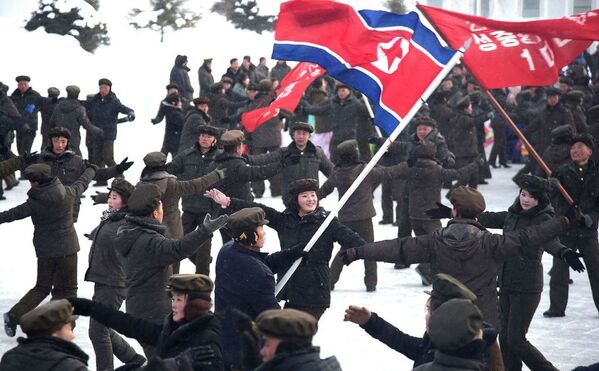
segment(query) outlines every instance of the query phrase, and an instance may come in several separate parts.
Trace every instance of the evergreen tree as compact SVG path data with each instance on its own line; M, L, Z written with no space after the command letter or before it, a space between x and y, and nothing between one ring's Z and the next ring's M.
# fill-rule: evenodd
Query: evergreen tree
M161 36L161 43L164 39L164 33L169 29L176 31L180 29L194 27L201 17L190 10L184 8L184 5L187 0L149 0L152 9L146 11L136 8L132 9L129 14L131 19L130 24L137 29L146 28L160 32Z
M96 10L99 5L98 0L87 0L83 1L73 0L39 0L38 10L32 13L31 17L25 26L25 30L32 31L40 27L44 28L46 32L62 35L70 35L79 41L81 47L88 52L94 52L97 47L101 45L109 45L110 41L105 23L99 22Z
M274 28L274 24L275 16L266 16L258 14L260 10L255 0L222 0L217 2L212 6L212 11L225 16L236 28L254 31L260 34L264 31L272 31Z
M385 6L392 12L398 14L403 14L407 13L407 8L404 2L404 0L387 0Z

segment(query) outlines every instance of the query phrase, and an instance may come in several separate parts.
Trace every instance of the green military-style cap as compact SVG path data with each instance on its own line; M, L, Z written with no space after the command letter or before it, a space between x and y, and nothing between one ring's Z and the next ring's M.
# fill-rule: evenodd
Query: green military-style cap
M358 154L358 144L357 140L353 139L352 139L341 142L336 148L336 154L341 157L353 156L357 156Z
M473 341L475 336L482 327L483 317L481 312L470 300L462 299L451 299L443 304L432 314L429 326L428 333L432 342L440 351L449 352L455 351L463 347Z
M167 282L167 289L171 291L193 291L204 292L211 293L214 287L213 281L207 276L202 274L176 274L171 276L170 276Z
M134 215L141 216L146 216L150 214L154 211L154 206L156 202L161 200L161 192L159 188L156 184L148 183L141 183L136 186L127 203L129 212Z
M465 186L460 186L452 190L449 196L449 200L456 209L460 210L462 214L467 214L472 216L476 216L485 210L486 206L484 198L480 192L473 188Z
M435 276L435 278L433 282L431 291L425 291L430 296L443 302L453 299L465 299L474 302L478 297L462 283L448 274L440 273Z
M318 329L317 320L311 315L305 312L293 309L273 309L262 312L256 319L256 324L260 332L265 335L281 339L282 341L301 343L311 342L312 338L316 333Z
M265 214L264 210L258 207L251 207L242 209L232 214L229 218L226 226L230 229L234 236L236 236L241 233L251 231L255 231L258 226L264 225L268 224L269 221L265 218Z
M198 130L200 134L204 134L211 135L211 136L218 137L219 133L220 133L219 129L213 126L207 125L202 125L200 126L199 126Z
M23 172L23 177L28 180L33 181L38 181L36 182L48 180L53 178L52 173L52 169L48 164L42 163L38 163L27 166Z
M143 159L145 165L149 167L158 167L163 166L166 164L166 160L167 158L165 154L161 152L157 151L153 152L151 152L146 155Z
M117 193L122 197L126 198L127 199L130 197L133 192L135 187L129 182L123 178L121 177L116 177L111 183L110 187L108 187L108 191L113 191Z
M44 334L55 329L58 325L70 323L75 321L78 317L73 315L74 308L69 301L65 299L54 300L40 306L27 313L20 318L20 325L23 331L29 336L34 336L37 334Z
M242 131L238 130L228 130L221 136L220 141L223 146L234 146L242 144L244 140L244 135Z

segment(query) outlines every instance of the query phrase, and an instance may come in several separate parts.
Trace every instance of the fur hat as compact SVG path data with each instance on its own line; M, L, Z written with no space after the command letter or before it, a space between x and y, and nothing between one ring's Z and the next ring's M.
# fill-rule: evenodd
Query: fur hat
M210 99L209 98L204 96L201 96L192 100L193 104L196 106L200 104L208 104L210 103Z
M444 302L453 299L466 299L474 302L478 297L462 283L448 274L440 273L435 276L432 285L432 291L424 291L432 297Z
M31 81L30 77L26 75L20 75L15 78L16 83L17 82L24 81L29 82Z
M59 137L63 137L69 140L70 140L71 136L71 132L67 128L63 127L54 127L48 131L48 138Z
M98 85L106 85L110 87L112 87L112 83L109 79L105 78L102 78L98 80Z
M294 181L289 184L289 194L294 198L299 194L303 192L310 191L317 191L319 188L318 181L315 179L301 179Z
M583 143L593 151L595 150L595 140L593 136L587 133L583 133L573 137L572 141L572 145L579 142Z

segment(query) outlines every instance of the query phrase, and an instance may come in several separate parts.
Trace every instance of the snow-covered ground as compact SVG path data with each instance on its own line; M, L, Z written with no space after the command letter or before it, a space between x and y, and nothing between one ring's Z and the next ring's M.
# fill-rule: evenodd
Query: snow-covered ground
M163 97L170 69L177 54L185 54L189 57L190 79L197 90L197 70L203 58L214 57L214 74L217 79L224 72L230 58L249 54L256 60L261 56L269 57L272 46L272 34L257 35L251 32L236 30L221 17L204 11L202 20L196 29L165 34L165 43L159 43L160 34L149 31L135 31L129 26L125 17L129 7L145 6L147 2L139 0L123 2L111 0L102 0L100 12L111 33L111 46L101 46L94 55L84 52L72 38L46 34L43 30L27 33L22 27L29 13L37 8L36 0L0 1L0 44L6 52L0 66L0 80L15 89L14 77L25 73L32 77L31 85L44 95L47 87L56 86L63 90L68 84L78 84L82 89L82 95L97 92L97 80L104 76L112 79L114 90L123 103L136 110L136 122L121 125L115 148L116 160L128 156L137 162L126 174L132 182L137 179L142 168L142 158L145 153L160 149L164 124L154 126L149 123ZM411 370L411 362L370 337L356 325L342 321L344 310L350 304L364 305L410 334L422 335L424 327L424 304L427 297L413 269L397 271L389 264L379 264L379 289L374 293L366 293L363 284L363 269L360 262L346 268L332 295L332 305L322 318L315 343L321 346L323 355L336 355L345 370ZM541 314L548 306L548 286L530 329L529 338L560 370L570 370L575 366L599 361L599 317L592 301L587 274L573 274L567 317L559 319L544 319ZM36 262L31 240L32 226L28 219L0 226L0 312L6 312L35 282ZM98 223L103 206L92 206L89 196L99 189L89 188L76 228L80 237L81 249L79 256L79 296L91 298L93 287L82 279L87 265L89 243L83 234L89 232ZM518 188L510 181L515 169L496 169L489 185L480 187L486 198L489 210L503 210L513 202ZM77 343L91 356L90 368L94 368L94 354L87 334L88 320L81 317L75 330ZM0 211L16 206L26 198L27 184L21 183L16 189L5 193L8 199L0 203ZM376 240L396 237L396 227L377 225L380 215L380 189L375 192L378 215L374 220ZM268 230L266 251L275 251L278 247L276 232ZM0 354L14 346L16 341L0 333ZM197 11L208 9L213 1L191 0L189 7ZM334 193L322 202L325 208L333 207L338 197ZM266 205L282 208L280 199L262 198ZM262 8L276 12L275 1L262 1ZM182 272L193 272L192 267L188 261L182 263ZM215 257L221 238L216 236L213 244ZM546 255L543 261L547 271L552 263ZM380 7L380 1L372 1L369 7ZM37 149L41 144L39 137L33 145Z

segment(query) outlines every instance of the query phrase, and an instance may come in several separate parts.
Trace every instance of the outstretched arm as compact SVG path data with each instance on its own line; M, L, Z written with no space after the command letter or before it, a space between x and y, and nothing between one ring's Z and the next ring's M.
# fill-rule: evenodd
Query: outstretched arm
M3 212L0 212L0 224L10 222L17 220L23 219L31 216L32 211L30 206L28 202L22 204Z

